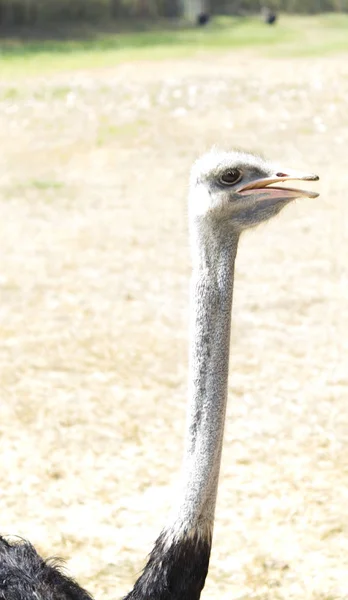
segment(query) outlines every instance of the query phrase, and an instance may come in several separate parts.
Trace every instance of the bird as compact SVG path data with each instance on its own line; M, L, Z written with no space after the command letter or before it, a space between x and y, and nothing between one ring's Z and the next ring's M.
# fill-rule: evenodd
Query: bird
M277 19L277 13L273 10L267 7L263 7L261 11L262 16L263 20L266 24L272 25L276 23Z
M203 12L198 14L196 20L196 24L201 27L207 25L211 18L211 16L207 13Z
M276 216L286 205L301 197L317 198L319 193L285 186L284 182L294 180L315 181L319 179L317 175L291 170L267 161L258 155L241 151L224 151L214 148L194 162L191 172L188 199L189 231L192 268L190 291L188 404L185 449L180 490L166 524L156 541L143 570L131 590L122 600L199 600L206 580L211 552L227 400L231 319L235 264L240 236L247 230ZM91 600L91 596L63 572L59 564L42 559L31 544L25 541L12 542L0 537L0 600Z

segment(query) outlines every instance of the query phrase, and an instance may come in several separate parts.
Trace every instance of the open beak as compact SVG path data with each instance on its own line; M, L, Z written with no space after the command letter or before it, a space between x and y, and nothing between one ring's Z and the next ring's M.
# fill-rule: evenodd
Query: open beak
M293 188L273 185L287 181L317 181L319 177L313 174L308 174L292 170L278 171L273 177L261 178L242 186L238 189L238 193L247 194L252 190L255 196L255 190L259 190L260 194L260 198L264 199L277 197L279 199L290 200L302 197L316 198L320 195L315 192Z

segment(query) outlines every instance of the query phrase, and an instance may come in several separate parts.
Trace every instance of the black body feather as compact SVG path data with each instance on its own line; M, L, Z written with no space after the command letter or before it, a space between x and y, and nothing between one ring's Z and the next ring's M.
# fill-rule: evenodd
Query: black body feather
M57 560L46 561L40 557L33 546L28 542L23 541L11 543L0 536L0 600L92 600L91 596L73 580L64 574Z
M168 544L165 535L162 533L157 540L142 574L136 582L132 591L123 600L199 600L204 585L209 565L211 543L207 539L193 535Z

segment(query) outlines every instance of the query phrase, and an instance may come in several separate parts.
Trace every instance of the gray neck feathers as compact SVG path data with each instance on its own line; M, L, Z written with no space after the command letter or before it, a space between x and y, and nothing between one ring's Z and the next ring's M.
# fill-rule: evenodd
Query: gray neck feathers
M207 216L191 219L191 235L193 254L193 271L191 285L190 353L189 366L189 400L187 434L182 495L172 518L156 542L143 573L125 600L171 600L199 600L208 570L223 438L227 393L230 329L234 266L239 236L222 222L218 223Z
M189 397L187 432L182 497L171 529L174 535L193 534L211 538L214 516L223 438L227 396L231 314L235 258L237 252L238 234L222 223L217 223L206 217L196 219L191 225L191 235L193 259L193 271L191 280L190 309Z

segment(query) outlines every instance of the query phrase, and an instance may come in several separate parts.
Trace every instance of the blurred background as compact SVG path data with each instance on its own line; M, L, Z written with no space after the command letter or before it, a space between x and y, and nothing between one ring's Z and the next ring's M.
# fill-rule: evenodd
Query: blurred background
M189 20L202 13L207 13L211 15L232 15L257 12L264 3L260 4L260 0L69 0L0 0L0 19L2 25L22 25L27 24L34 25L60 21L92 21L106 19L117 19L124 18L128 19L143 18L184 18ZM330 11L347 12L348 8L347 0L269 0L268 7L290 13L311 14Z
M226 148L240 147L262 153L287 167L319 173L320 198L294 202L278 218L245 235L240 246L235 284L228 414L211 565L203 597L207 599L324 600L347 599L348 539L348 274L347 199L348 177L348 17L346 0L283 0L262 5L252 0L201 2L154 0L0 0L0 368L1 532L29 538L44 556L63 556L71 573L98 598L122 597L131 587L168 515L182 460L186 402L189 255L186 200L189 170L194 159L214 144Z

